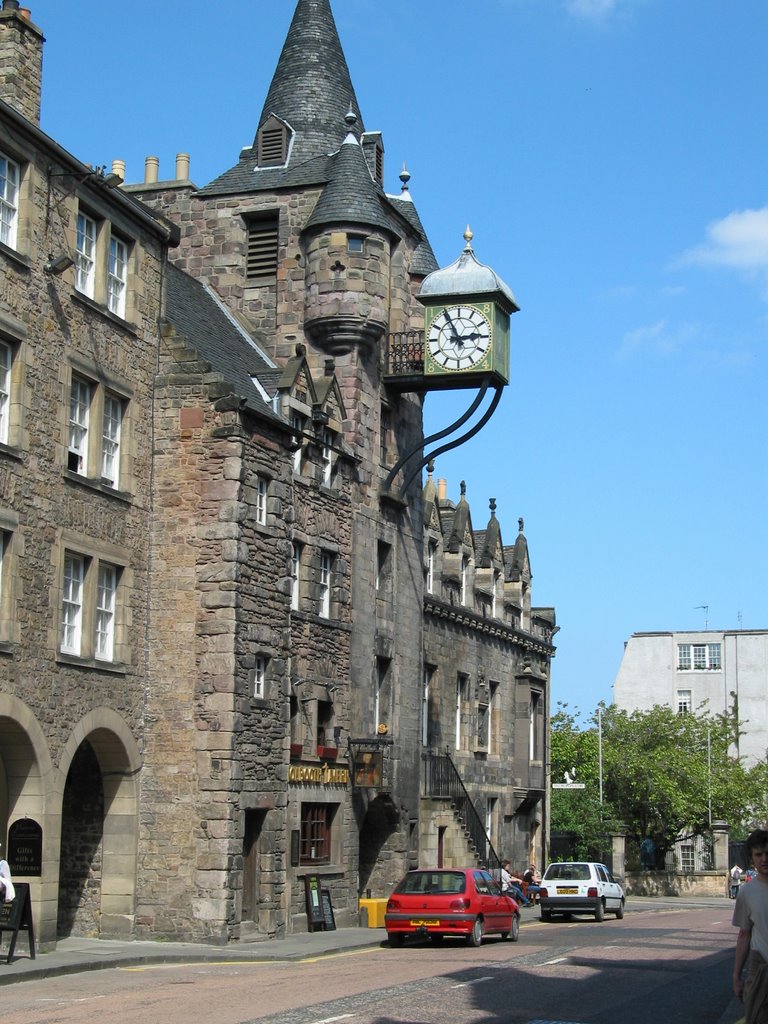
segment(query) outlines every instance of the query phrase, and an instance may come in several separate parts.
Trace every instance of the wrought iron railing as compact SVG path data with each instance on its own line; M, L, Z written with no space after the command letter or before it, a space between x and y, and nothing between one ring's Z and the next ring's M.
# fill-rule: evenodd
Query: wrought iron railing
M424 331L413 330L405 332L396 332L388 335L387 367L387 374L395 376L403 376L424 373Z
M429 751L423 754L424 770L424 796L449 799L462 823L482 865L494 873L500 872L501 862L486 831L484 824L473 803L464 785L460 774L450 755L446 752L441 754Z

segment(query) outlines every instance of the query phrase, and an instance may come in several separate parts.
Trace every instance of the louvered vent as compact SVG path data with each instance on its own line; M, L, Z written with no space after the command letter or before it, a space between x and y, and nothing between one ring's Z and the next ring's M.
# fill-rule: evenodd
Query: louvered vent
M248 229L246 273L247 280L259 281L276 277L277 267L278 237L278 217L257 220L249 223Z
M381 147L377 145L375 148L375 180L381 185L383 185L384 174L383 163L383 151Z
M286 161L289 134L286 125L276 117L271 116L263 125L258 134L258 165L262 167L283 165Z
M284 164L285 158L285 131L281 128L270 128L263 131L261 135L259 165L262 166L271 166Z

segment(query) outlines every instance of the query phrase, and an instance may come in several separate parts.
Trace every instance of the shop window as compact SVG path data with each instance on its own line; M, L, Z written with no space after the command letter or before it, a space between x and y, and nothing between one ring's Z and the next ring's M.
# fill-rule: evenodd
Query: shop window
M332 827L337 805L312 803L302 803L301 808L300 843L300 865L317 865L330 863L332 850Z

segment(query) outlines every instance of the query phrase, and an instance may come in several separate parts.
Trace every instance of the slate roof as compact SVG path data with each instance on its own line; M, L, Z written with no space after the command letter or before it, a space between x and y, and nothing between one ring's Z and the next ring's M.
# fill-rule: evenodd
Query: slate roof
M386 198L371 177L369 168L362 149L353 133L350 132L334 158L332 175L307 222L306 228L341 222L365 225L382 228L401 237L402 229L398 230L393 215L385 208Z
M380 139L380 133L366 132L331 10L330 0L299 0L259 121L259 128L273 114L290 126L293 134L286 166L257 168L257 144L242 151L238 163L198 191L198 196L239 195L314 187L324 189L307 226L347 223L383 228L398 237L411 234L416 242L411 272L422 277L439 268L410 195L400 197L388 196L374 179L357 136L363 134L367 143Z
M309 157L337 150L345 135L344 118L351 106L362 129L363 122L331 9L330 0L299 0L259 121L259 128L273 113L287 122L296 133L292 158L301 164Z
M276 414L252 379L257 376L261 381L274 382L280 373L227 311L219 299L200 282L170 264L167 268L167 294L166 319L211 367L218 374L232 386L233 393L244 399L250 407L270 419L284 423L284 419Z

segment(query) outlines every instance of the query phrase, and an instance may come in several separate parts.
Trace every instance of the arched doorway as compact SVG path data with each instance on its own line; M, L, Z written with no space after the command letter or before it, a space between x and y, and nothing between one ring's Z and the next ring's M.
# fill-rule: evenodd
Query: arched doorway
M140 762L137 746L125 723L112 711L101 709L90 714L74 731L67 746L66 779L62 793L57 936L80 935L106 938L129 937L133 934L135 908L138 834L138 803L137 780Z
M57 922L57 939L72 935L99 936L100 922L103 871L104 793L98 759L90 743L85 740L78 749L68 771L63 797L61 826L59 888Z
M379 795L368 806L359 835L359 893L364 896L369 889L374 896L386 895L404 873L407 855L403 847L405 840L400 836L398 810L388 795ZM382 857L383 852L388 850L389 856Z

